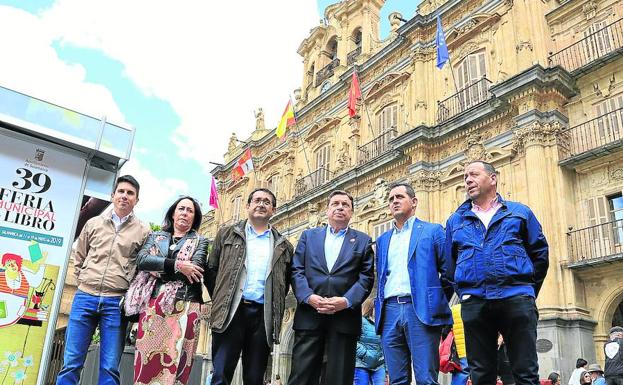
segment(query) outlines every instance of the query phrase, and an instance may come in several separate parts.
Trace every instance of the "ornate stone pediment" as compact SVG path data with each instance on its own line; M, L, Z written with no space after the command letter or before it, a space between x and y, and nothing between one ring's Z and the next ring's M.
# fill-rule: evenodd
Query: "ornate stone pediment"
M470 162L476 160L487 160L488 155L484 146L482 136L477 133L473 133L468 136L466 142L465 141L463 151L465 158L466 162Z
M438 190L440 186L440 182L441 172L437 171L419 170L414 175L410 177L410 181L416 191L433 191Z
M477 132L472 132L466 137L462 147L464 158L446 169L443 173L439 174L440 181L445 184L449 184L454 183L458 180L462 179L465 166L469 163L476 160L482 160L497 165L515 156L516 152L515 148L485 148L484 143L483 135Z
M245 176L235 181L232 179L230 183L228 184L226 189L228 193L230 193L238 187L244 185L246 185L249 180L249 176Z
M480 43L488 40L488 35L485 31L487 27L494 25L500 18L500 16L496 14L491 15L489 14L477 14L462 22L456 27L448 31L446 38L448 47L450 48L463 46L467 40L474 39Z
M385 91L390 87L392 87L401 82L409 78L411 74L408 72L394 72L386 75L377 81L370 89L365 96L366 100L370 100L379 97Z
M319 25L312 29L308 38L304 39L298 48L297 52L303 56L308 52L312 50L314 46L319 42L324 40L324 39L327 34L327 27L323 25Z
M306 142L310 142L322 134L328 132L332 128L340 124L340 118L334 117L328 118L323 118L312 126L308 132L305 138Z
M583 12L586 18L586 20L589 20L595 17L597 12L598 7L596 3L596 2L591 0L584 4L582 8L582 12Z
M285 158L288 154L288 152L280 151L276 151L272 152L268 152L270 153L264 158L259 167L259 169L264 170L270 166Z

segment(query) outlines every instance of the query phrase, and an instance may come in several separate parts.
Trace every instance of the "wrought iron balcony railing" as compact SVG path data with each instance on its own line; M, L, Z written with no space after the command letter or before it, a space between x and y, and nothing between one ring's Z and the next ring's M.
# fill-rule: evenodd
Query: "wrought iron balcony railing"
M567 232L567 237L570 255L569 262L573 265L592 264L607 260L610 260L618 256L623 256L623 219L613 221Z
M320 167L315 171L295 181L295 195L300 195L329 181L332 177L332 173L329 169L324 167Z
M360 55L362 51L362 50L361 46L359 46L347 54L347 65L349 66L355 63L357 59Z
M334 72L334 68L335 68L340 65L340 61L337 57L331 61L331 62L321 69L316 73L316 86L318 86L322 84L326 79L328 79L333 76Z
M381 155L386 152L390 149L389 142L396 137L398 133L395 128L390 128L392 129L386 131L371 141L363 145L358 148L358 163L363 164Z
M484 76L483 78L460 90L458 92L442 101L438 101L438 109L437 122L440 124L459 114L464 112L484 102L490 98L489 89L492 83Z
M560 132L557 136L560 160L564 160L591 151L611 146L623 145L623 108L605 114L583 123Z
M592 33L573 44L549 56L549 62L550 66L560 65L568 71L572 72L610 53L623 47L623 19L620 19Z

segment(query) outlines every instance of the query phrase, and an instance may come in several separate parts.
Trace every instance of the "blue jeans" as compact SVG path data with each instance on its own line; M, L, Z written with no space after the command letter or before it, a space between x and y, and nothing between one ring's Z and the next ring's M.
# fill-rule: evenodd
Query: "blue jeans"
M74 298L66 331L66 342L63 367L57 378L57 385L75 385L79 383L80 376L95 329L99 324L100 336L100 364L98 381L99 385L120 385L119 365L121 356L123 351L127 322L122 320L119 304L121 296L110 297L94 296L78 290Z
M354 381L354 385L384 385L385 381L386 371L384 365L382 365L375 370L366 369L362 368L355 368Z
M453 371L452 376L451 385L466 385L469 378L469 373L470 375L468 363L466 356L462 358L460 358L461 370L462 371L454 372Z
M424 325L419 319L416 314L412 303L398 304L400 303L386 302L384 306L381 337L385 361L392 385L405 384L411 384L411 367L412 363L417 385L438 385L439 361L439 346L441 334L441 327Z

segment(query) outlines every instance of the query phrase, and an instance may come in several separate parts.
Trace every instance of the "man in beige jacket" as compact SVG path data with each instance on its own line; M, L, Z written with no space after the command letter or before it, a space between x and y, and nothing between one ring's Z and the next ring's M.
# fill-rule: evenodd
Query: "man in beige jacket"
M113 210L89 220L83 228L73 251L76 278L78 282L78 289L74 298L66 332L66 342L63 367L57 378L57 385L73 385L78 384L88 348L96 327L100 328L100 354L99 385L120 385L119 364L124 345L124 340L127 323L121 317L120 302L134 275L136 255L149 233L149 227L138 220L133 213L133 209L138 201L139 184L132 176L126 175L118 178L112 196Z

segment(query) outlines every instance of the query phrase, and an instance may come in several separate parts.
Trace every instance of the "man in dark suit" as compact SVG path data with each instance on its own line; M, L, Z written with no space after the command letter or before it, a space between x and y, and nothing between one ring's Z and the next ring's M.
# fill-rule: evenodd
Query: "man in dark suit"
M371 237L348 227L353 211L353 197L345 191L337 190L330 193L327 211L328 225L304 231L299 239L293 259L292 272L292 286L298 303L293 326L295 333L292 361L292 367L288 384L293 385L318 385L325 351L327 356L325 385L341 385L353 383L355 360L356 342L361 330L361 304L368 296L373 286L373 255Z
M375 304L375 313L377 332L381 337L388 372L392 384L411 384L411 364L418 385L437 385L439 368L439 344L442 326L452 325L452 315L448 303L453 293L452 285L446 278L446 270L451 267L445 255L444 243L445 234L441 225L421 221L414 216L417 202L413 188L409 184L401 183L390 186L389 207L394 219L392 228L377 238L377 263L378 289Z

